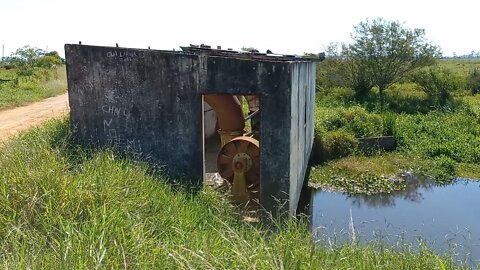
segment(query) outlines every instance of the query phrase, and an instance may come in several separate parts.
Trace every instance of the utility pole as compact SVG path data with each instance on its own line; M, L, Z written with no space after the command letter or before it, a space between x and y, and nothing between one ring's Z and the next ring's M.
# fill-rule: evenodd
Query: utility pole
M3 61L4 57L4 46L2 43L2 56L1 60Z

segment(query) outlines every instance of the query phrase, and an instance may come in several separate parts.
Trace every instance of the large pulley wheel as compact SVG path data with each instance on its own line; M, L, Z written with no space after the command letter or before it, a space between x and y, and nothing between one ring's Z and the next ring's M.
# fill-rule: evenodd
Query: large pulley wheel
M221 149L217 158L217 166L219 174L231 184L233 183L234 176L234 172L240 169L245 170L246 185L248 190L256 189L259 187L260 179L260 154L259 141L253 138L245 136L241 136L233 139L226 143Z

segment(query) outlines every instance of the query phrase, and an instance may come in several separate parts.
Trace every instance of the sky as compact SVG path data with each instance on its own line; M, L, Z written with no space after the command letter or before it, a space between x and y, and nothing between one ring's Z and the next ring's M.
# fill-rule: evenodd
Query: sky
M174 1L120 0L0 0L0 46L4 44L5 56L26 44L50 51L54 50L64 55L63 45L67 43L79 43L90 45L113 46L118 43L120 47L147 48L169 50L191 44L205 44L238 50L242 47L254 47L263 52L269 49L275 53L289 54L317 53L325 50L326 46L332 42L351 42L350 34L353 30L353 26L366 19L382 18L402 22L407 28L422 28L426 30L426 37L434 44L439 45L446 56L467 54L472 51L480 51L480 38L479 21L480 1L476 0L437 1L413 0L345 0L313 1L303 0L277 1L263 0L222 1L210 0L197 1L185 0Z

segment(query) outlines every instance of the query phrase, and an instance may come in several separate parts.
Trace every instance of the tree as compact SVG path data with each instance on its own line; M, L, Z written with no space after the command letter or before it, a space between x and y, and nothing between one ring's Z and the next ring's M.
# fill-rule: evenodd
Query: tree
M44 55L37 59L36 63L35 65L39 67L50 69L54 68L59 65L64 63L64 59L60 57L56 51L53 51L49 52L44 54Z
M35 67L36 67L39 59L45 55L44 51L38 48L27 45L23 47L18 49L8 58L8 62L16 68L17 74L19 76L29 76L33 75Z
M18 49L8 57L5 61L6 65L10 67L15 69L17 77L26 77L34 75L34 73L39 73L35 71L41 70L41 72L47 80L50 74L49 71L60 65L65 63L63 58L60 57L57 51L46 52L38 48L27 45L23 47Z
M354 27L354 31L351 35L354 42L349 45L345 45L342 52L346 59L348 64L347 72L351 86L356 90L357 94L362 95L369 91L374 86L378 86L380 97L387 87L408 75L413 71L420 68L434 64L436 59L442 55L438 46L430 44L425 37L425 30L416 28L412 29L405 28L402 24L397 21L386 21L381 18L377 18L372 21L368 20L361 22Z

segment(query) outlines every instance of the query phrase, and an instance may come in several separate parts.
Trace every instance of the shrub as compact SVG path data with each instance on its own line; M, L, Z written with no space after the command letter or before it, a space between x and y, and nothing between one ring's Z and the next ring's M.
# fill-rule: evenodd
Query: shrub
M480 70L476 68L474 70L469 73L467 77L466 84L467 89L469 89L471 94L474 95L478 93L480 93Z
M315 162L324 162L330 160L347 156L353 153L358 146L358 142L351 133L343 129L340 129L335 131L323 133L317 132L315 133L315 137L313 149L313 155Z
M317 70L317 86L321 88L343 87L348 85L347 79L345 75L346 69L346 62L339 57L328 57L323 61L319 64L319 68Z
M41 68L52 69L62 64L62 60L61 58L50 55L47 55L40 57L37 61L36 65Z
M329 107L336 106L344 106L354 101L355 95L355 91L348 87L333 87L331 88L321 88L317 89L317 104Z
M345 126L345 122L344 115L343 116L344 109L341 109L325 108L323 109L317 110L316 115L316 123L315 128L316 130L327 131L331 131L336 130Z
M395 126L397 115L397 114L391 112L388 112L381 114L383 126L383 130L382 133L383 135L392 136L395 134Z
M353 106L345 111L344 116L346 124L346 128L353 133L355 137L363 137L378 136L382 135L383 131L383 122L382 117L377 114L372 113L368 113L364 108L357 106Z
M317 89L323 89L335 87L344 87L349 85L346 74L347 72L348 64L345 60L341 54L341 44L337 43L330 43L326 49L326 57L321 63L317 64L317 81Z
M456 177L457 172L456 167L456 162L448 156L441 155L434 158L431 163L427 163L428 167L422 169L433 179L437 181L444 182L448 181Z
M446 106L449 102L451 98L451 93L456 90L460 88L461 82L461 78L444 68L431 68L427 70L422 70L412 75L412 79L416 84L420 86L423 91L428 95L431 102L433 106L442 108Z
M429 97L417 84L410 82L407 83L399 83L395 84L388 88L385 92L385 102L388 106L388 110L398 113L406 113L410 114L421 113L426 113L435 108L430 107Z
M317 108L316 117L315 129L324 132L334 131L340 129L344 129L352 134L356 137L380 136L384 134L384 121L380 114L372 113L367 112L365 109L359 106L353 106L345 110L343 107L327 108ZM394 125L391 123L386 123L389 125ZM393 127L388 128L392 129Z

